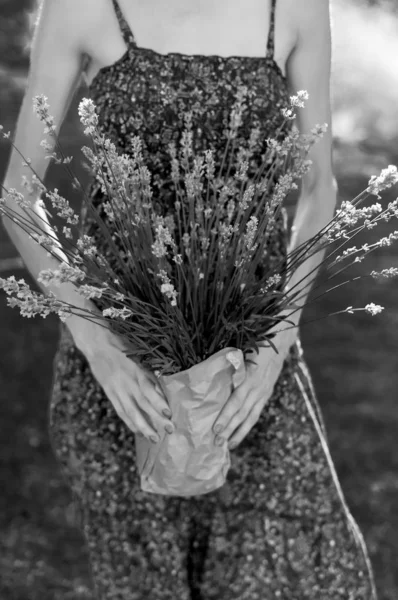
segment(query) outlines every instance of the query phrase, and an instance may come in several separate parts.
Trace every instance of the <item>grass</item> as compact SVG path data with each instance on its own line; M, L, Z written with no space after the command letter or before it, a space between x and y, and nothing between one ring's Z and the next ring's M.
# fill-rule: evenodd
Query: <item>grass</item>
M387 310L377 318L363 315L335 317L302 328L303 344L326 421L331 450L348 503L364 534L375 570L380 600L396 600L398 596L398 573L395 568L398 558L398 457L397 362L398 334L397 283L380 284L365 282L332 294L308 308L303 320L311 319L351 304L362 305L370 301L384 305ZM88 564L81 534L75 527L71 496L62 479L48 440L47 421L53 359L57 336L57 321L51 318L45 321L22 319L17 312L6 308L4 298L0 296L0 567L0 597L4 600L54 600L91 599ZM397 163L397 110L398 76L389 57L397 56L396 19L375 9L364 9L350 3L334 0L334 37L335 41L334 98L335 163L341 198L352 198L363 189L370 175L389 163ZM4 126L12 128L21 95L19 85L24 82L18 70L14 83L10 73L0 69L0 105ZM76 136L75 101L62 133L68 152L75 152L83 141ZM398 250L393 247L373 256L367 264L367 271L397 264ZM0 235L0 259L14 259L15 251L5 235ZM48 178L65 192L66 186L53 168ZM5 167L6 151L0 144L0 166ZM1 276L14 273L13 267ZM23 270L17 275L29 277ZM395 198L392 194L383 201Z

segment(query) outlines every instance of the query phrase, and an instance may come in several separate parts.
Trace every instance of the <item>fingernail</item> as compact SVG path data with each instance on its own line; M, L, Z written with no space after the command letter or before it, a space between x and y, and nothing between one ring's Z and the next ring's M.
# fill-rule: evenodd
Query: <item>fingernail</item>
M172 418L172 414L170 410L168 409L164 409L162 412L164 416L165 416L170 419Z
M237 447L238 443L236 442L231 442L229 445L229 449L233 449Z
M151 437L149 438L151 442L155 443L155 444L159 442L159 437L154 435L151 435L153 436L149 436Z
M220 437L221 436L217 436L215 439L215 444L219 446L221 446L224 442L225 441L224 438Z
M172 434L174 431L174 426L171 424L166 424L165 427L166 432L170 434Z
M218 434L223 430L223 426L221 424L217 424L214 428L214 432L217 434Z

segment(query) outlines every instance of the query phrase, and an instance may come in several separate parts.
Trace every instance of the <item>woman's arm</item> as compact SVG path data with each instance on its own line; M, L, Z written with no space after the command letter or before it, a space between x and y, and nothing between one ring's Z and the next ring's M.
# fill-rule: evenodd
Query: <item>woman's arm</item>
M336 185L332 168L332 150L330 90L331 52L331 33L329 9L329 0L291 0L291 22L297 24L297 43L288 61L287 74L290 91L294 94L300 90L306 90L310 96L303 109L298 110L298 126L301 133L308 133L317 124L329 123L328 133L314 148L309 157L313 162L312 171L303 179L294 222L289 251L311 238L332 219L336 203ZM291 328L276 334L273 342L278 350L278 355L273 349L266 347L260 348L259 354L250 353L250 357L258 366L248 364L246 380L233 392L213 425L217 443L221 444L226 440L230 449L237 446L246 436L257 422L262 411L272 394L286 357L297 336L297 328ZM321 261L323 255L319 254L307 260L294 274L289 283L290 288L294 286L313 271ZM294 321L298 323L301 311L294 314ZM301 288L307 283L308 279L301 284ZM304 293L308 294L309 286ZM276 329L283 328L283 324Z
M31 166L40 179L44 179L48 164L45 150L39 145L43 137L43 125L33 111L33 97L40 94L47 96L58 132L80 80L83 56L82 43L90 26L90 7L94 11L94 0L42 0L32 46L27 84L17 123L14 144L24 157L31 159ZM55 269L60 265L54 257L48 256L46 251L36 243L20 228L4 216L3 223L11 239L22 257L27 268L36 281L40 271L46 269ZM23 193L27 193L21 186L22 175L29 173L17 152L12 151L4 183L6 189L14 188ZM50 289L59 299L87 309L89 304L77 293L72 285L66 284L60 287L45 288L46 293ZM82 346L90 336L84 334L87 323L76 317L70 317L67 323L77 344ZM35 214L45 221L48 232L55 237L44 211L38 202L38 198L32 198ZM26 216L16 203L12 203L13 210L19 214Z
M40 147L43 126L32 111L32 98L42 93L48 97L52 114L59 129L79 80L84 50L92 39L101 40L98 34L102 27L95 28L103 17L102 7L110 3L100 0L43 0L33 46L28 84L18 121L15 139L15 144L25 157L32 160L32 166L40 178L44 178L47 167L44 150ZM87 357L93 374L112 403L118 415L132 431L142 434L155 442L160 441L157 432L164 427L169 433L174 429L169 420L171 413L162 392L157 388L155 376L139 367L125 355L123 342L108 329L79 317L71 316L66 322L77 346ZM46 269L56 269L60 264L22 231L4 218L4 225L32 275L36 280L40 271ZM95 305L78 294L73 285L64 284L59 287L49 289L61 300L68 302L77 307L93 310ZM19 156L14 152L11 156L4 187L19 189L23 170ZM46 218L45 213L37 203L34 212L42 219ZM20 212L19 208L13 204L13 210ZM48 224L48 230L54 237L54 233ZM88 35L90 31L95 33L95 37Z
M304 108L298 109L297 125L301 133L308 133L317 124L328 123L328 131L324 136L312 149L309 156L313 164L311 170L302 180L292 231L289 252L306 242L327 225L332 218L335 210L337 197L337 186L332 167L332 137L330 87L331 65L331 33L329 0L295 0L294 5L297 12L298 33L296 46L287 63L287 73L289 88L294 95L298 90L306 90L309 95ZM319 265L323 258L324 252L320 252L305 261L293 274L289 282L289 288L294 288L296 292L301 290L299 304L304 305L311 287L308 283L314 280ZM276 344L286 351L297 335L297 329L291 329L277 336ZM289 318L297 324L301 318L301 309L292 314Z

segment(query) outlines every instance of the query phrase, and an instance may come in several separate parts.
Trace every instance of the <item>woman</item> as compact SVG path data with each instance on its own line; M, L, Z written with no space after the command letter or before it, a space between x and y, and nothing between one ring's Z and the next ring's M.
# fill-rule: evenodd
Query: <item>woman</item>
M150 437L163 427L174 430L166 402L155 387L153 375L124 357L122 342L108 330L73 317L65 323L55 363L54 389L51 401L50 430L54 450L73 490L80 510L97 597L103 599L253 600L257 599L374 600L376 595L366 549L360 533L344 501L326 443L324 427L298 341L290 332L277 334L278 355L264 348L256 360L259 366L231 396L214 425L223 428L214 443L227 443L232 450L232 463L225 486L214 492L190 499L142 493L135 464L134 431ZM273 135L281 123L280 109L288 104L290 91L307 90L310 98L297 117L300 130L305 133L317 123L330 122L330 28L328 0L251 0L187 1L135 0L43 0L33 46L29 82L17 125L16 144L41 176L46 172L44 153L39 150L42 128L31 115L31 96L41 93L47 94L56 123L61 123L82 72L86 77L104 130L127 153L131 136L138 133L146 144L146 160L161 201L167 202L168 166L165 144L182 129L181 111L192 108L196 149L214 147L220 160L223 130L238 84L243 83L253 92L249 123L243 124L241 136L249 135L250 126L259 126L263 140ZM312 153L313 168L302 184L290 244L292 248L309 238L328 222L335 208L336 187L331 164L331 136L330 131ZM33 276L57 264L19 230L5 223ZM281 219L269 250L270 260L286 254L285 225ZM17 156L12 155L5 184L18 189L22 170ZM64 300L83 307L91 306L69 286L52 290ZM84 228L104 250L99 231L86 215ZM292 285L310 273L320 256L296 272ZM90 191L99 209L104 199L94 181Z

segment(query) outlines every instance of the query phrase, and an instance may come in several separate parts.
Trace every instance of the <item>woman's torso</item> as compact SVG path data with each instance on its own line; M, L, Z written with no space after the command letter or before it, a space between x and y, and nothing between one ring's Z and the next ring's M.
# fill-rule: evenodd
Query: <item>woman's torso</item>
M173 209L174 195L168 146L172 142L179 144L184 126L184 114L189 110L192 114L193 145L196 154L208 149L214 149L216 168L221 165L226 142L225 133L229 125L230 116L238 91L244 87L246 91L246 107L235 143L236 150L247 145L253 130L258 130L259 134L248 175L254 174L266 149L266 138L274 136L283 123L281 109L288 105L289 97L287 80L275 59L275 39L277 8L277 0L271 0L270 14L263 17L270 23L263 36L263 51L257 56L190 54L175 52L162 53L139 45L117 1L108 0L113 6L125 45L125 51L112 65L101 67L90 84L90 95L97 107L101 127L121 151L130 153L134 136L139 136L143 143L144 161L151 174L153 194L158 209L165 213ZM283 257L285 246L284 223L281 215L270 244L269 260ZM103 252L107 253L95 222L86 213L84 222L86 233L93 236ZM100 208L105 200L99 185L93 182L91 193L94 204Z
M264 42L270 29L270 23L272 11L272 0L217 0L171 0L166 3L162 0L150 0L142 4L137 0L119 0L118 4L137 41L138 46L155 50L159 53L178 52L186 54L253 57L264 55ZM111 0L101 0L98 6L98 14L93 33L86 36L85 44L91 60L87 73L88 82L93 79L99 69L116 62L124 52L126 48ZM297 34L297 23L294 23L290 4L293 0L278 0L275 12L275 60L284 74L287 60L295 46ZM106 39L107 43L99 43L100 39ZM101 38L97 34L101 29Z

